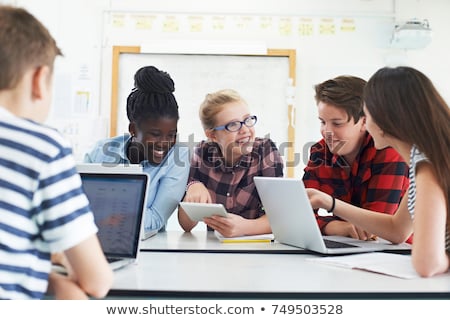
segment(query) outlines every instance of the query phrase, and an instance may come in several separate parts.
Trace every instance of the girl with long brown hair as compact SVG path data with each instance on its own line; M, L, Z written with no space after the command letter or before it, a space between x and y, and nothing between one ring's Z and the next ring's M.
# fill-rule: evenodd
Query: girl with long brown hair
M329 208L335 202L333 213L362 228L394 243L404 242L413 231L414 235L412 250L412 264L420 276L427 277L448 271L450 264L449 254L450 250L450 211L449 207L450 189L450 109L429 79L422 72L410 67L390 68L386 67L377 71L368 82L364 91L365 110L367 129L373 137L377 148L381 149L390 146L397 150L410 166L409 173L410 185L407 196L403 198L397 212L392 216L375 214L368 210L357 210L352 206L314 189L307 189L313 207Z

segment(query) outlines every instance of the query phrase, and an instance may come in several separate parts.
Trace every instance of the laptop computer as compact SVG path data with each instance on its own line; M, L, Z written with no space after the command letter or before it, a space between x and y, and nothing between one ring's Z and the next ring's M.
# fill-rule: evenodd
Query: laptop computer
M148 176L144 173L136 173L80 172L83 188L86 195L89 200L90 204L98 230L98 237L104 253L112 268L114 270L136 262L138 258L140 243L140 238L143 231L143 218L146 207Z
M77 171L80 173L139 173L143 173L143 166L139 164L122 164L100 163L78 163L76 166ZM143 229L143 231L141 234L141 240L145 240L157 234L159 229Z
M302 248L322 254L346 254L362 252L401 250L408 250L411 248L409 244L403 244L395 245L383 239L371 241L365 241L346 237L336 236L323 236L321 233L303 183L302 179L288 178L260 177L255 177L254 181L263 206L268 218L275 238L278 242L289 245Z
M77 163L76 168L78 172L90 172L94 173L103 172L111 173L115 172L122 173L143 173L143 166L139 164L122 164L100 163Z

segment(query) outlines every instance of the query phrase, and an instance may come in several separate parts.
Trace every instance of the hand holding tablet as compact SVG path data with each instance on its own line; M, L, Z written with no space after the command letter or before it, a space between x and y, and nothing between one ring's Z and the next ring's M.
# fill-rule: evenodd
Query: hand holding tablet
M200 203L184 202L180 202L180 205L184 210L191 220L196 221L202 221L203 218L210 217L214 215L218 215L221 216L226 217L228 213L225 208L222 204L210 203Z

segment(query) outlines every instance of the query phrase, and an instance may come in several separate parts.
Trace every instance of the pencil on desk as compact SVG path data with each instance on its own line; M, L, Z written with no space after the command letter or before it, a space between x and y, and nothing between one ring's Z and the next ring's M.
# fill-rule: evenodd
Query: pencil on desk
M220 241L223 243L261 243L270 243L274 241L271 239L224 239Z

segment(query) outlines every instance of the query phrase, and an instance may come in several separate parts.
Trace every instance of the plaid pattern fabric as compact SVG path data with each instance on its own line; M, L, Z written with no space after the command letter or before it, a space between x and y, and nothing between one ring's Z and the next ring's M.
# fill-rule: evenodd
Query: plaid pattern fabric
M254 219L263 215L264 211L253 180L254 176L263 176L278 177L283 176L283 161L274 143L269 139L256 138L254 144L252 152L250 154L242 156L240 162L233 166L226 165L219 147L216 143L203 141L197 146L191 161L191 167L188 182L193 181L199 181L203 183L210 192L213 203L220 203L224 205L228 212L236 214L248 219Z
M320 190L341 200L359 207L383 213L394 214L403 196L408 188L408 166L397 152L391 148L377 150L371 137L368 133L364 140L359 153L353 164L349 166L343 157L332 154L323 139L311 147L309 161L304 173L303 180L306 187ZM321 231L330 221L341 219L336 216L322 216L316 215Z

